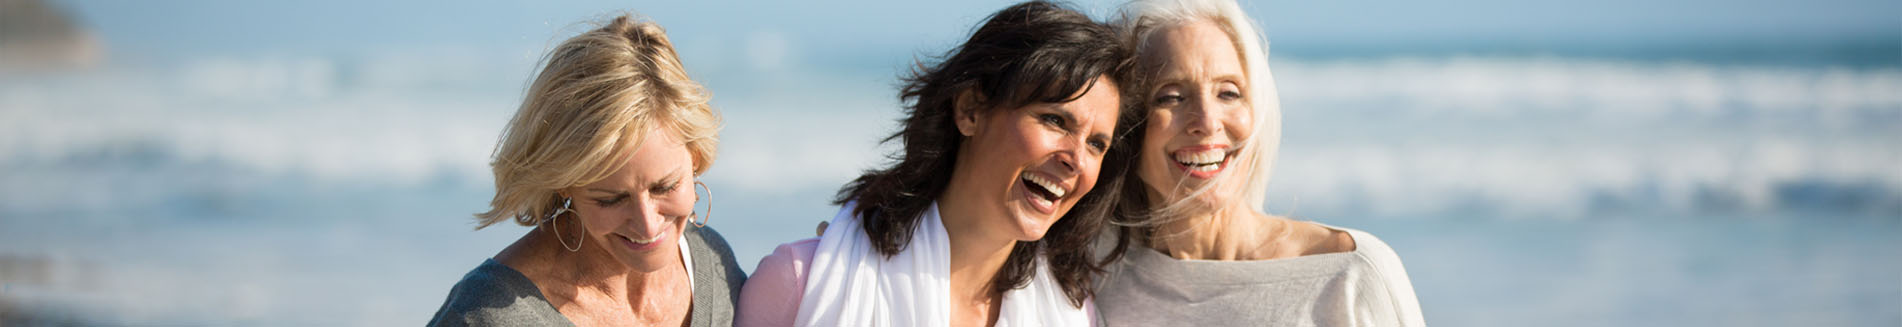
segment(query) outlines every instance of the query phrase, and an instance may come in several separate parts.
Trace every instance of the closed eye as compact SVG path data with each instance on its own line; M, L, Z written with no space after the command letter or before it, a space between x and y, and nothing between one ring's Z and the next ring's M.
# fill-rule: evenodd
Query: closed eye
M1234 101L1242 99L1244 96L1239 85L1231 81L1232 82L1223 82L1218 87L1216 96L1220 99L1226 101Z
M679 179L674 179L672 183L651 186L649 192L656 195L662 195L670 193L677 189L681 183Z
M1241 99L1243 97L1241 93L1237 91L1227 90L1221 91L1223 92L1218 93L1218 97L1224 100L1232 101Z
M607 207L619 204L629 197L629 195L623 194L622 194L608 198L601 198L595 199L597 205L603 207Z
M1158 96L1153 101L1153 105L1159 107L1166 107L1176 105L1182 103L1185 99L1185 97L1179 94L1173 93L1166 93Z

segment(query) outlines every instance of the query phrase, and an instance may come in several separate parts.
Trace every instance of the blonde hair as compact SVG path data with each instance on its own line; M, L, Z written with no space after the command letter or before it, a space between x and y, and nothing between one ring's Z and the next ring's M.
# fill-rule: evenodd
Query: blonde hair
M478 230L509 218L524 226L537 225L562 202L558 190L600 181L620 169L650 130L661 129L682 140L693 158L693 175L700 176L714 161L720 117L708 104L708 92L689 78L663 28L650 21L637 21L629 15L621 15L600 27L565 40L544 57L545 64L530 87L521 106L501 136L492 161L496 192L488 211L476 214Z
M1278 95L1267 60L1267 43L1260 30L1234 0L1137 0L1125 4L1120 16L1113 24L1136 48L1138 59L1148 56L1146 44L1157 32L1168 28L1206 21L1213 22L1227 35L1238 52L1248 83L1243 95L1252 107L1254 115L1254 133L1243 143L1240 168L1224 170L1221 175L1240 174L1242 184L1239 194L1241 201L1250 201L1250 207L1259 212L1264 211L1266 191L1278 149L1280 133L1280 109ZM1232 178L1217 178L1221 182L1206 184L1171 204L1150 203L1148 214L1179 217L1183 212L1197 209L1192 207L1194 198L1236 180ZM1131 92L1146 94L1152 86L1145 83Z

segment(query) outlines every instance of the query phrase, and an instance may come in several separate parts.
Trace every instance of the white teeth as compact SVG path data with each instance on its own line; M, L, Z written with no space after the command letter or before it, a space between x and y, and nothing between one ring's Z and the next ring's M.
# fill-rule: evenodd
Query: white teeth
M639 244L646 244L654 242L659 239L661 235L656 235L653 237L645 240L639 239L634 239L630 237L626 238L633 242Z
M1023 175L1025 180L1027 180L1045 189L1056 197L1061 198L1066 194L1066 190L1062 189L1059 184L1045 179L1039 175L1027 173Z
M1203 151L1188 153L1176 153L1175 158L1178 162L1189 166L1214 165L1222 162L1227 153L1224 149L1211 149Z

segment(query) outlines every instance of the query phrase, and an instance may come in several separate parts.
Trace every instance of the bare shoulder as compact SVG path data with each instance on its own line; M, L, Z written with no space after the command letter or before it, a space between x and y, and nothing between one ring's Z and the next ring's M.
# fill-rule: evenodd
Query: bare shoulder
M1295 225L1293 239L1304 240L1305 248L1301 255L1313 255L1334 253L1353 252L1357 250L1358 244L1353 233L1348 230L1335 228L1310 221L1303 221L1288 219Z
M1318 224L1308 223L1318 228L1321 241L1316 243L1318 248L1326 251L1322 253L1348 252L1352 252L1358 249L1358 243L1355 238L1350 232L1343 230L1328 228Z
M548 240L539 228L531 230L496 254L493 259L506 266L533 280L538 280L548 272L548 267L552 266L550 260L559 254L548 251L551 247L544 243Z

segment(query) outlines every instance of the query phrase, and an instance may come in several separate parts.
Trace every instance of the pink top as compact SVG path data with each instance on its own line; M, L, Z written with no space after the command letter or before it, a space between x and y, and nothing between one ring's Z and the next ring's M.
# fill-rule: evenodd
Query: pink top
M792 326L798 314L810 265L821 239L814 237L779 245L770 255L762 258L742 288L735 319L735 326Z

